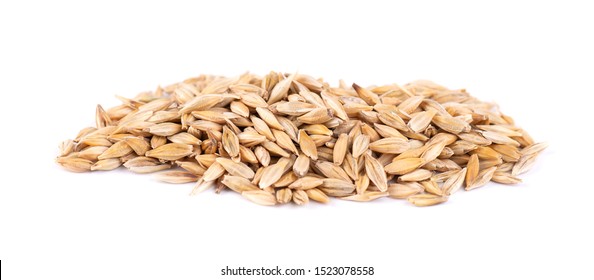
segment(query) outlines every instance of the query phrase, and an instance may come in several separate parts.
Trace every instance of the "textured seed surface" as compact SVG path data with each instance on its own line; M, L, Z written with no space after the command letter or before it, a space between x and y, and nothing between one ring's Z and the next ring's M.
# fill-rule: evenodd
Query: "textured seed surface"
M337 88L322 80L300 73L285 73L271 72L263 76L248 73L235 77L200 75L151 92L144 92L133 98L117 97L123 104L110 108L96 107L94 118L95 127L84 128L75 137L60 143L56 163L73 172L104 171L116 169L122 166L135 173L156 173L156 180L174 184L193 183L192 195L214 188L215 192L237 192L248 200L260 205L293 204L306 205L310 200L328 204L332 197L361 202L371 201L385 197L404 199L416 206L430 206L446 202L457 190L472 190L486 185L491 181L502 184L518 184L523 182L518 176L530 170L537 162L537 158L547 147L546 143L536 142L508 116L501 113L497 105L476 99L465 90L451 90L427 81L416 81L402 86L394 84L367 87L356 83L349 85L342 82Z

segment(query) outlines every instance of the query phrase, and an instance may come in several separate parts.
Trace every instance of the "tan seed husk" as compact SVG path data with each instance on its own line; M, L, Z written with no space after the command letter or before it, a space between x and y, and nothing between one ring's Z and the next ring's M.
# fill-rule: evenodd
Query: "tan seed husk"
M89 160L81 158L71 157L60 157L56 159L56 162L66 169L73 172L85 172L90 171L93 164L93 162Z
M444 183L442 187L445 195L449 196L455 192L460 189L460 188L464 182L465 176L466 176L467 168L463 168L447 179Z
M459 119L453 117L437 115L433 117L432 122L439 127L448 132L455 134L459 134L463 132L467 132L470 131L470 125L467 123Z
M407 142L408 138L403 135L396 129L392 127L386 125L375 123L374 122L374 127L378 134L385 138L393 138L391 137L399 138Z
M127 168L135 167L150 166L158 165L159 163L158 159L141 156L137 157L136 157L126 160L121 160L125 163L122 164Z
M365 151L367 151L370 141L370 137L367 135L361 134L354 138L352 146L352 153L353 157L357 158L362 155Z
M409 130L408 126L406 124L402 118L394 111L381 111L378 116L380 120L384 124L396 129L404 132Z
M284 157L289 157L290 155L287 151L282 148L277 144L274 142L269 141L265 141L260 145L263 147L267 150L274 155Z
M343 169L351 179L356 180L358 179L360 167L358 162L348 151L345 157L345 161L343 163Z
M388 193L390 197L398 199L403 199L408 197L419 193L423 191L423 189L420 184L419 184L415 182L413 183L398 183L390 184L388 188Z
M228 154L232 157L237 157L239 154L239 139L235 133L225 126L223 128L222 143L223 147Z
M316 108L318 108L314 105L309 103L297 101L293 101L295 102L286 102L280 103L276 106L276 110L280 113L291 116L300 116L307 113Z
M273 184L273 187L277 188L282 187L287 187L292 183L296 181L299 177L292 172L286 172L278 181Z
M305 155L309 157L313 160L317 160L318 158L317 153L317 149L315 143L310 137L304 130L300 130L299 133L298 140L300 147L300 148Z
M214 163L210 165L208 169L204 172L204 174L202 178L204 181L212 181L217 179L222 176L225 172L225 168L218 162L214 162Z
M352 86L355 90L360 98L364 100L366 103L370 105L374 105L380 102L380 100L378 96L374 93L367 89L361 87L354 83L353 82Z
M206 170L207 169L203 167L196 162L194 161L176 161L176 164L183 169L193 174L197 175L202 176Z
M345 121L349 119L349 118L343 106L342 105L335 96L333 96L327 91L321 91L321 96L324 102L328 108L330 108L337 117Z
M170 136L178 133L183 130L182 129L180 124L165 122L167 123L162 123L153 125L144 129L144 131L154 135L163 136Z
M262 107L257 107L256 110L261 119L271 128L272 128L283 131L284 129L282 125L279 122L276 117L269 109Z
M241 193L245 191L249 191L258 190L260 189L254 184L247 179L242 177L236 176L225 175L221 181L221 183L228 187L230 189L236 192Z
M203 94L205 95L200 95L189 101L185 103L185 104L179 111L180 115L181 114L189 113L193 111L200 111L205 110L211 108L215 105L220 102L224 99L224 95L214 94Z
M276 197L272 194L266 191L260 190L254 190L252 191L245 191L241 193L244 197L253 202L260 205L267 206L272 206L276 204Z
M255 116L251 116L251 120L253 123L255 130L261 135L265 136L265 138L271 141L275 141L276 140L274 137L272 132L270 128L266 123L266 122L259 118ZM260 141L263 142L264 140Z
M246 118L249 117L250 113L249 108L243 103L239 101L232 101L230 104L230 110L235 113L241 116Z
M535 164L535 161L538 154L534 153L531 154L523 155L514 166L511 173L512 176L516 176L526 172Z
M398 109L407 114L410 114L417 109L419 105L423 102L424 98L423 96L411 96L398 105Z
M548 145L548 144L543 142L541 143L536 143L528 146L522 149L520 152L521 155L525 155L538 154L544 150Z
M491 144L493 142L492 141L485 138L477 133L462 133L457 136L461 139L477 145L487 146Z
M441 155L443 151L446 147L445 146L446 143L442 142L435 142L437 143L427 144L429 146L424 146L416 149L419 152L423 151L421 155L420 156L425 162L429 162L437 158Z
M284 204L288 203L292 200L293 196L292 194L292 190L287 188L284 188L277 191L276 192L276 198L278 203L280 204Z
M91 170L94 171L104 171L113 170L121 166L122 162L118 159L114 158L109 158L111 159L100 160L96 162L91 166Z
M403 182L412 181L422 181L428 179L434 174L430 171L425 169L417 169L409 173L402 175L398 177L398 180Z
M181 144L175 143L169 143L171 144L166 144L158 147L152 150L147 151L145 154L148 157L152 157L165 160L174 161L192 154L193 150L192 145Z
M314 165L322 174L328 178L332 178L339 179L349 182L351 182L351 180L347 173L339 166L337 166L332 163L325 161L317 161Z
M234 162L233 160L226 158L224 158L220 157L216 159L216 162L220 164L228 173L234 176L238 176L252 180L255 174L253 170L248 167L248 166L241 162Z
M313 134L315 135L310 135L310 137L314 143L316 147L320 147L323 146L333 140L334 139L330 136L326 135L319 135Z
M370 181L374 183L378 187L381 192L386 192L388 188L387 177L382 165L374 158L366 153L365 155L365 169Z
M272 104L286 97L289 90L296 74L293 74L288 77L277 83L272 90L270 94L270 96L268 100L268 104Z
M319 108L323 108L326 106L325 105L322 99L319 95L309 91L301 90L300 92L299 90L299 95L309 103L313 104L314 105Z
M410 119L408 123L408 127L414 132L418 133L425 130L428 127L436 113L435 109L434 110L426 111L420 112L416 114Z
M436 181L432 180L427 180L420 182L420 183L423 188L425 192L436 195L442 196L444 193L442 188L438 185Z
M508 173L504 172L494 172L493 177L490 179L494 182L502 184L517 184L522 182L522 180Z
M430 206L442 203L447 201L449 197L445 196L439 196L432 194L416 194L418 195L409 196L406 200L416 206Z
M218 155L212 154L200 154L202 155L197 155L195 158L197 162L198 163L202 166L206 168L210 167L216 160L217 156Z
M359 194L363 194L368 189L370 184L370 180L367 174L362 174L357 177L355 182L356 188L356 193Z
M334 164L339 165L343 163L348 147L348 135L343 133L338 138L334 146L333 151L333 160Z
M205 181L201 179L199 179L194 186L194 187L190 193L190 195L196 195L207 190L215 187L216 183L215 181Z
M322 124L311 124L309 125L303 125L302 127L304 131L310 135L316 134L321 135L331 136L333 133L326 125Z
M297 176L302 177L306 175L309 170L310 164L310 159L304 153L300 153L296 160L294 165L293 166L293 171Z
M282 131L274 129L272 131L274 136L276 139L276 143L281 147L285 149L290 151L296 155L298 155L299 151L288 134L283 131Z
M262 189L263 189L270 186L276 182L280 179L284 172L285 165L280 163L276 163L264 168L262 175L258 184L258 186Z
M344 197L341 197L341 199L353 201L362 202L366 202L375 200L379 198L388 196L390 194L386 192L365 192L367 193L360 194L356 194Z
M73 140L68 139L60 143L59 148L60 153L59 154L60 157L69 155L70 154L75 151L74 150L75 144ZM111 142L107 141L109 146L110 144L111 146Z
M343 180L331 178L323 179L323 184L318 188L329 196L341 197L351 195L355 189L355 185L349 182Z
M264 147L260 146L259 146L255 148L254 153L258 161L265 167L269 165L270 163L271 157L269 152Z
M408 141L402 139L397 137L392 137L388 138L384 138L373 142L369 144L369 149L375 152L381 153L398 154L402 153L410 149L410 145Z
M156 174L155 178L160 181L173 184L180 184L193 182L197 182L199 178L195 175L189 172L183 171L166 171L168 172L164 172Z
M97 105L96 110L96 126L97 128L101 128L112 125L112 121L108 114L107 113L103 108L101 105Z
M323 180L320 178L309 176L304 176L306 177L302 177L291 183L288 187L292 189L297 189L306 190L315 188L323 184Z
M101 146L90 146L92 147L88 147L81 151L77 154L79 158L87 159L92 161L96 161L98 159L99 155L103 154L108 148L109 147Z
M298 142L298 129L295 123L292 121L286 118L278 116L277 118L279 122L283 126L284 130L294 142Z
M421 158L406 158L404 159L399 159L395 160L391 163L384 167L385 171L389 174L402 175L411 172L419 167L424 164L424 160Z
M252 108L263 107L267 107L268 105L264 99L259 95L254 93L246 93L240 95L241 101L246 105Z
M249 163L255 164L258 163L258 160L254 152L250 149L244 146L240 146L240 160L244 162Z
M171 168L171 164L157 164L159 165L143 166L133 166L128 168L130 171L141 174L145 174L152 173L164 170Z
M490 131L486 131L481 133L487 139L493 142L494 143L511 145L519 147L520 143L505 135L496 132Z
M489 147L491 148L495 151L500 154L502 159L507 162L517 162L521 156L522 154L519 152L517 147L510 145L493 144Z
M124 141L119 141L110 146L107 150L100 155L98 157L99 160L113 158L117 158L122 157L132 152L132 148Z
M309 199L313 200L317 202L324 203L329 203L329 197L322 191L316 188L312 189L309 189L305 191Z
M479 173L479 167L480 167L479 163L479 159L477 154L473 154L470 158L467 164L467 170L465 178L465 182L466 186L472 185L475 181Z
M316 108L305 114L301 116L297 117L297 120L303 123L310 124L319 124L324 123L331 120L333 116L332 115L328 108Z
M122 140L139 156L145 155L147 151L151 149L150 143L146 138L142 137L127 137Z
M302 190L294 190L293 192L292 199L295 204L299 205L303 205L308 203L309 202L309 198L306 192Z
M471 184L466 186L465 189L466 191L474 189L481 187L488 183L492 178L497 168L496 166L483 170L478 174L476 178Z

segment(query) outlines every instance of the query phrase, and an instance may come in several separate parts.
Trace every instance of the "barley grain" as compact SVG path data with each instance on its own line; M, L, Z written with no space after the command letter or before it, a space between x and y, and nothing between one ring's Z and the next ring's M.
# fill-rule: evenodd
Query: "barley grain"
M196 182L192 194L213 188L218 193L228 188L261 205L284 204L293 201L300 206L311 200L327 203L330 196L355 201L369 201L385 196L404 198L416 206L428 206L444 202L465 184L466 191L478 188L492 181L504 184L518 184L522 180L516 176L529 170L546 147L546 143L536 143L526 131L516 126L512 118L501 113L495 104L480 101L464 90L451 90L428 81L417 81L403 85L392 84L367 87L341 82L338 88L307 75L271 72L263 76L246 73L236 77L202 75L152 91L142 92L133 98L117 97L123 104L106 109L97 104L94 117L95 127L82 128L75 138L60 143L57 163L69 171L80 172L115 169L122 165L134 173L150 173L172 168L174 163L182 169L157 173L156 179L170 183Z

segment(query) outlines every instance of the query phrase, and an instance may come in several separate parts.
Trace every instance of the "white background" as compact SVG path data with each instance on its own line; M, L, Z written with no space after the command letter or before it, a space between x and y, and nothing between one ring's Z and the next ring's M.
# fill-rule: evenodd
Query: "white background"
M334 279L592 279L592 239L593 188L591 172L592 144L591 132L593 57L591 9L576 1L534 1L477 2L441 1L386 5L375 1L344 2L340 1L206 1L141 1L134 3L123 1L37 1L1 1L0 6L1 163L0 174L0 252L3 279L15 279L274 279L270 277L222 277L219 270L227 266L305 268L320 266L374 266L376 275L368 277L328 277ZM551 144L531 172L522 177L525 182L515 187L491 184L475 191L458 193L444 205L417 209L400 200L383 199L369 204L333 201L328 205L258 207L231 193L187 196L193 185L170 185L156 182L153 178L122 171L81 174L68 173L54 164L58 143L94 123L94 109L97 102L107 107L119 104L113 95L129 96L202 73L238 75L248 70L262 75L271 70L319 75L336 85L339 78L365 85L408 82L417 79L430 79L452 88L464 87L479 98L497 103L536 139ZM283 279L325 278L312 276Z

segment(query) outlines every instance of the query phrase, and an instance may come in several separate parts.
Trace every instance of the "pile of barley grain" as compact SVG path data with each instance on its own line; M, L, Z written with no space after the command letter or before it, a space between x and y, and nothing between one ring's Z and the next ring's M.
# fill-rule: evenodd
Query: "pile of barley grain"
M311 200L327 203L330 196L353 201L368 201L387 196L407 200L417 206L426 206L441 203L463 186L468 190L480 187L491 181L506 184L515 184L522 181L516 176L528 170L546 145L534 142L525 131L515 126L511 118L499 112L496 105L479 101L463 90L451 90L427 81L418 81L402 86L394 84L364 88L357 85L347 86L341 80L340 87L331 87L321 79L301 74L285 74L272 72L263 77L247 74L233 78L204 75L149 92L142 93L132 99L119 97L123 104L106 110L97 105L96 126L82 129L74 140L63 141L57 162L69 171L79 172L116 169L122 165L135 173L149 173L179 167L156 175L159 180L170 183L195 183L193 194L212 188L218 193L227 189L238 192L251 201L263 205L272 205L293 202L301 206Z

